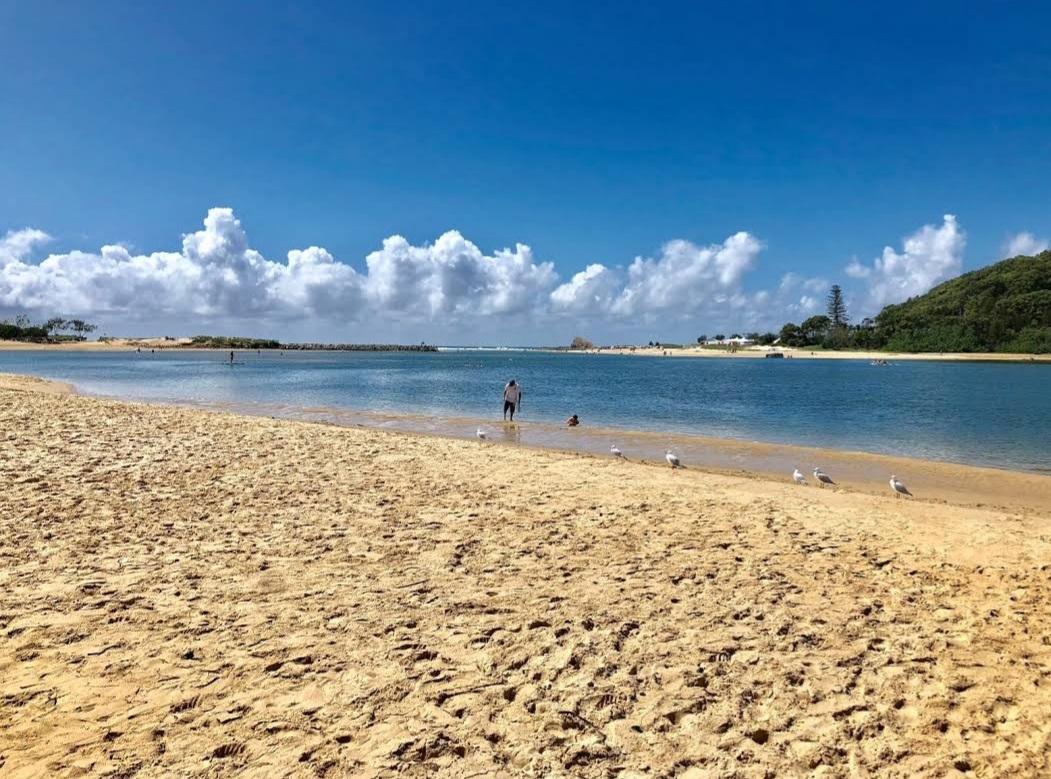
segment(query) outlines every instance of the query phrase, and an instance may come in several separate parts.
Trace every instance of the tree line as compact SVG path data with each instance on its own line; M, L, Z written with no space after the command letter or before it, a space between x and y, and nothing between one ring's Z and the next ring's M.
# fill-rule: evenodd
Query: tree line
M383 351L436 352L437 347L422 343L418 345L390 344L337 344L315 343L283 343L277 340L230 336L197 335L192 338L189 347L194 348L250 350L272 350L295 351L301 350L318 351Z
M833 285L826 301L826 314L813 316L798 324L787 322L779 333L781 345L801 348L819 346L826 349L882 350L900 352L960 352L1051 353L1051 250L1033 257L1022 256L1002 261L944 282L924 294L900 303L886 306L873 318L866 318L857 324L850 324L840 287Z
M3 320L0 324L0 340L6 340L43 343L62 341L85 341L88 334L96 330L97 326L79 319L52 318L41 324L33 324L27 316L19 315L13 320Z
M841 287L833 284L826 298L826 313L812 316L798 324L791 322L785 324L778 335L779 343L784 346L799 348L818 346L827 349L876 349L881 348L874 340L875 322L867 317L860 324L851 325Z

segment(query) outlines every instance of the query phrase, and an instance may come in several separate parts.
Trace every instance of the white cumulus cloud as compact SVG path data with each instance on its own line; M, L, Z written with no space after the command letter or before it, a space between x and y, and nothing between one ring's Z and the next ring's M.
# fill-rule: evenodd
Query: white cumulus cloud
M115 243L96 250L43 254L51 236L38 229L13 230L0 237L0 316L23 313L33 316L80 316L108 323L113 330L146 330L156 324L189 333L208 323L216 333L225 329L266 334L270 323L281 323L278 332L353 338L362 331L428 338L457 332L469 338L503 332L525 332L533 340L580 323L597 337L614 332L629 335L649 331L669 338L694 331L742 331L779 327L784 321L804 318L820 309L830 281L823 277L787 273L771 288L756 290L747 283L764 249L763 242L749 232L736 232L720 242L699 244L684 240L670 240L652 257L637 257L625 266L593 262L567 279L560 279L552 263L538 260L526 244L487 253L455 230L440 235L433 243L414 244L398 234L388 237L355 268L318 245L289 251L283 260L268 259L250 245L247 234L231 208L211 208L199 230L184 235L178 251L137 252ZM939 225L927 225L905 239L901 251L888 247L868 266L854 260L845 271L868 288L851 299L871 309L918 294L959 271L966 237L951 214ZM531 324L522 330L489 326L495 317ZM1029 234L1020 234L1012 245L1029 249L1043 245ZM342 333L332 325L355 326Z
M1007 240L1002 247L1001 254L1002 258L1010 258L1022 255L1030 256L1035 255L1047 250L1051 244L1045 239L1038 238L1031 232L1020 232Z
M587 265L584 271L576 273L568 282L557 287L550 295L554 310L572 312L578 314L606 314L610 312L614 301L622 286L622 274L599 263Z
M763 243L747 232L738 232L719 244L700 246L686 240L674 240L665 244L657 258L636 257L626 270L593 263L553 291L550 296L553 310L623 319L638 317L649 318L663 314L680 319L726 314L746 308L751 298L740 290L744 275L754 267Z
M400 236L392 236L366 258L367 273L360 273L318 246L288 252L286 262L270 261L250 246L245 231L230 208L212 208L204 219L203 229L183 236L181 251L134 254L118 244L103 246L99 251L53 254L33 265L29 254L50 237L38 229L9 232L0 243L0 309L7 311L116 316L131 319L277 319L318 317L345 322L357 321L366 313L380 312L422 318L521 313L544 303L558 279L551 263L538 263L524 244L487 255L455 231L447 232L431 245L413 246Z
M35 247L51 241L51 236L41 230L29 228L18 230L9 230L0 240L0 268L10 263L23 260L31 254Z
M868 278L872 273L872 268L866 266L861 263L855 258L843 269L848 277L861 279Z
M733 234L720 243L700 245L680 239L665 243L656 257L638 257L626 268L593 263L562 284L552 263L538 261L526 244L487 253L456 231L447 231L431 244L415 245L397 234L384 240L380 248L366 255L361 272L318 246L289 251L284 262L268 259L250 245L247 234L231 208L211 208L199 230L183 236L180 251L138 253L116 243L93 251L54 253L34 264L32 257L50 238L44 231L26 229L7 233L0 243L0 313L100 317L115 324L162 322L193 328L204 322L279 322L323 320L340 323L391 321L447 326L484 327L477 321L484 317L574 317L629 326L662 316L668 321L713 321L733 328L756 322L768 309L770 294L744 292L743 281L755 264L764 244L746 231Z
M785 318L800 321L817 312L821 305L821 296L827 292L831 283L823 277L813 277L805 278L793 272L789 272L782 277L775 296L771 300L771 304L767 307L767 311L784 312Z
M382 249L369 254L366 259L368 273L364 288L371 303L386 311L407 312L429 317L456 315L502 315L523 313L534 308L558 280L552 263L536 263L530 247L519 243L513 251L505 249L488 256L457 231L448 231L433 244L415 247L401 236L393 236L384 240Z
M748 232L738 232L719 245L700 247L688 241L674 240L664 245L660 257L656 259L636 258L629 267L627 283L614 303L613 310L616 314L631 315L642 312L651 313L673 310L690 311L699 304L722 297L736 290L746 272L752 268L762 248L762 243Z
M202 230L184 236L181 252L157 252L146 255L131 254L124 246L106 245L96 253L78 251L51 255L34 265L28 261L29 248L17 253L0 269L0 308L65 314L112 315L141 318L160 316L221 318L259 316L283 317L331 313L333 309L351 310L360 298L360 279L351 267L335 262L324 250L313 248L289 254L288 264L269 261L249 247L244 230L229 208L209 209ZM31 243L42 243L38 235Z
M854 260L844 269L848 276L869 281L865 306L867 310L877 310L888 303L897 303L927 291L940 282L960 273L966 237L953 214L946 214L941 225L926 225L904 239L902 251L897 251L888 245L881 254L869 267Z

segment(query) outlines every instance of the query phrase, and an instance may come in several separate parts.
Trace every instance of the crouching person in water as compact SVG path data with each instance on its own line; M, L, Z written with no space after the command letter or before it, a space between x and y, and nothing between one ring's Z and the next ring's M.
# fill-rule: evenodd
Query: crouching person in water
M503 408L503 414L505 422L508 418L508 414L510 414L510 419L513 423L515 411L520 407L521 399L523 394L515 379L511 379L504 388L503 399L504 403Z
M575 427L581 423L577 414L574 414L566 420L566 424L570 427Z

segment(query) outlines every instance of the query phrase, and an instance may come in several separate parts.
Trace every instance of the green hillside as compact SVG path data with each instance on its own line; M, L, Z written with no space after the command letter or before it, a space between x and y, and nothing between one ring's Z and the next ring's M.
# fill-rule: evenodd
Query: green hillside
M1034 257L1020 256L965 274L941 284L925 294L902 303L885 307L875 320L875 332L882 348L893 351L922 352L991 352L1040 353L1051 352L1051 250Z

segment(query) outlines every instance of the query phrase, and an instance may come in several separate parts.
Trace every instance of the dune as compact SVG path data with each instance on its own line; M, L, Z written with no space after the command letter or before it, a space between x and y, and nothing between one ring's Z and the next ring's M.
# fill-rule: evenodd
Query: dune
M80 397L33 381L6 378L0 385L0 769L3 776L515 776L1047 776L1051 738L1051 516L796 486L790 483L510 446Z

